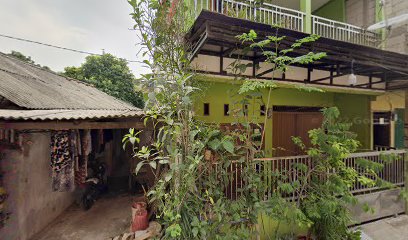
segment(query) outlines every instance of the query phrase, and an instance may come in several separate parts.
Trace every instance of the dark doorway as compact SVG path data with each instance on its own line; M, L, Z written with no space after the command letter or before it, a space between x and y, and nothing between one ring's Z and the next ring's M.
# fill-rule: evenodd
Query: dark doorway
M389 147L390 145L391 116L391 112L374 112L373 115L373 126L374 146L377 147Z

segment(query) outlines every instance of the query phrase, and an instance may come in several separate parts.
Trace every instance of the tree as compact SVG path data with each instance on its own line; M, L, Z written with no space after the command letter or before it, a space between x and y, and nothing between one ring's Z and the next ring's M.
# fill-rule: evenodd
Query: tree
M126 60L118 58L110 54L105 54L101 55L94 55L86 57L85 61L81 66L77 67L74 66L65 68L63 75L86 82L93 85L100 90L112 96L122 100L140 108L144 106L142 94L135 91L135 78L128 66Z
M30 56L26 56L20 52L12 50L11 53L7 54L7 55L15 58L27 63L35 65L42 68L46 70L50 70L51 69L47 66L41 66L40 64L36 64L34 60L32 60Z

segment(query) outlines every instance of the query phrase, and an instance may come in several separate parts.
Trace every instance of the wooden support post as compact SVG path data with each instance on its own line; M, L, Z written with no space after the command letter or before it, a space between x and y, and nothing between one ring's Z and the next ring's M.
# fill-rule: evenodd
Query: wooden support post
M259 60L256 59L256 52L254 52L253 60L254 59L252 62L252 66L253 64L252 69L252 77L255 78L256 76L256 68L259 63Z
M224 72L223 68L224 70L224 47L221 47L220 62L220 74L223 74Z
M307 79L305 79L305 81L310 83L311 81L311 73L313 70L314 69L310 66L308 66Z
M333 66L330 70L330 85L333 85L334 77L333 78L334 72Z
M372 82L373 84L372 80L372 76L370 74L369 79L369 83L368 88L372 88Z

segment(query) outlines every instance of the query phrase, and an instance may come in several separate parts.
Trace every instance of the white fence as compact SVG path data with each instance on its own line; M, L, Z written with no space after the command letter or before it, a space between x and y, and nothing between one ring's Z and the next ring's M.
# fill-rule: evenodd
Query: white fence
M312 16L312 33L319 35L323 37L339 40L356 44L374 47L378 45L379 38L378 34L350 24L340 22L316 16Z
M303 31L303 22L305 15L303 12L298 11L265 3L260 4L252 0L241 1L225 0L194 0L196 16L203 10L207 10L220 13L229 16L243 19L262 23L271 25L275 25L280 27L298 31Z
M273 25L297 31L304 32L304 25L306 14L300 11L282 7L267 3L260 3L254 0L244 0L240 1L232 0L194 0L194 9L196 18L203 9L223 14L229 16L257 22L265 24ZM313 15L311 20L312 22L312 33L317 34L324 37L356 44L374 47L378 46L380 38L379 34L349 24L331 20Z

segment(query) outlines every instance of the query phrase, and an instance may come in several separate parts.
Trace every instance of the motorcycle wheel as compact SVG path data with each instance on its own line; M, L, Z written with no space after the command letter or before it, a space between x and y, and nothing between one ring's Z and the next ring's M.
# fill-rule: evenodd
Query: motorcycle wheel
M82 199L80 203L81 208L86 211L90 209L92 206L94 202L94 200L87 194L85 194Z

